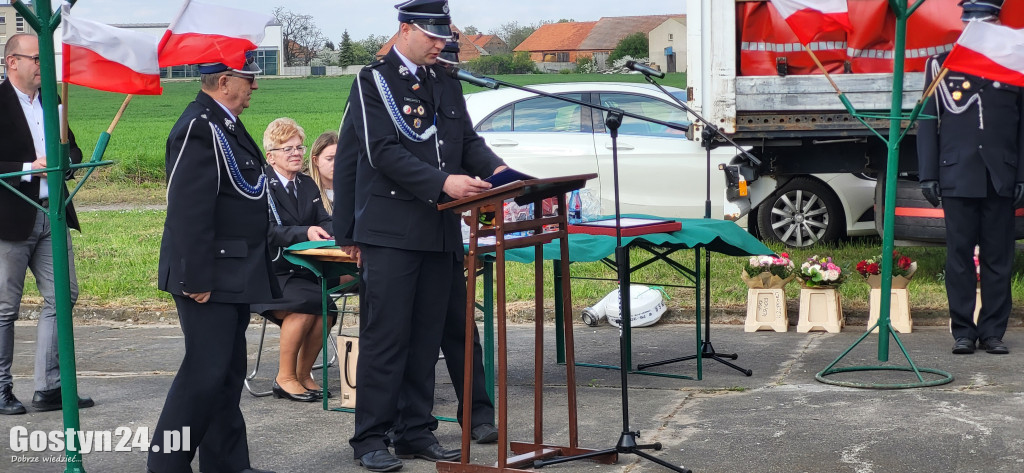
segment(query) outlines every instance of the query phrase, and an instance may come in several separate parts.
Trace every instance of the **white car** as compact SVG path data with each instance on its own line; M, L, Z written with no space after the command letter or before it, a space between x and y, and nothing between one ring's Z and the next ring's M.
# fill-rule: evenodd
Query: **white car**
M476 130L499 156L512 168L540 178L596 172L599 177L588 182L586 187L601 198L601 214L614 214L614 187L612 159L612 141L605 125L602 111L510 88L466 95L467 106ZM707 153L698 143L688 140L681 131L627 117L619 129L618 148L621 207L622 213L640 213L664 217L701 218L705 215ZM530 86L542 92L565 96L588 103L594 103L671 123L689 124L687 114L653 85L645 84L595 82L550 84ZM736 155L731 149L719 148L711 152L711 181L712 217L722 219L725 183L718 166ZM666 87L669 92L685 101L685 90Z
M586 184L601 200L601 214L614 214L614 192L611 140L601 111L511 88L466 95L467 106L475 128L497 154L513 168L540 178L596 172L599 177ZM675 130L626 117L620 128L619 144L620 202L622 213L637 213L676 218L701 218L705 216L708 158L704 148ZM752 184L754 216L747 221L751 232L764 239L779 240L791 246L809 246L819 241L832 241L847 235L874 234L872 207L874 182L849 174L820 174L796 177L777 189L776 182L766 177ZM673 123L688 124L691 120L682 109L651 84L590 82L535 85L530 87L549 94L561 95ZM737 219L751 209L751 199L743 209L726 200L726 179L720 168L738 153L726 144L710 151L711 218ZM669 92L685 102L686 91L666 86Z

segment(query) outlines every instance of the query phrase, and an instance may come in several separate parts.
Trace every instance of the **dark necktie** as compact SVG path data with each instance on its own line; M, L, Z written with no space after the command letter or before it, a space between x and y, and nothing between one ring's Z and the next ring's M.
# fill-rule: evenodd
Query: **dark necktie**
M298 201L296 189L294 183L295 182L291 180L286 183L285 189L292 201L292 203L297 205Z
M423 86L425 95L428 97L432 97L431 90L431 85L428 79L428 74L425 66L421 66L417 68L416 75L421 85Z

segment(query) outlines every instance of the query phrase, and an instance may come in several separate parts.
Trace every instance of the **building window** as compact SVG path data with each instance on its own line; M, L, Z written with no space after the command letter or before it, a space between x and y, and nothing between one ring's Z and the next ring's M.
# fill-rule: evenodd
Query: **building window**
M25 26L24 19L20 14L16 14L16 24L15 22L16 29L16 33L24 33L25 31Z
M279 75L278 64L278 57L279 51L275 49L258 49L256 52L256 61L261 70L263 75Z
M0 15L0 24L6 24L6 16L4 15Z
M556 62L569 62L569 56L570 56L569 52L557 52L556 55Z
M675 36L671 33L668 34L668 39L669 41L673 41L673 36Z

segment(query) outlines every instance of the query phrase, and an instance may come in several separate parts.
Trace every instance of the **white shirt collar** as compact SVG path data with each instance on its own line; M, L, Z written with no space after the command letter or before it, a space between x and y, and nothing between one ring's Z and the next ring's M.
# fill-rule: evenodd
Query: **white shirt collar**
M418 80L418 76L416 74L420 66L417 65L403 55L396 46L394 50L396 54L402 61L414 76L416 76Z
M284 177L277 169L272 167L275 173L282 184L282 186L286 185L290 180ZM296 173L295 177L290 181L293 181L293 186L297 189L298 174Z
M237 122L237 117L223 104L215 99L214 100L227 114L232 120L233 122Z
M37 104L33 102L37 102L40 94L37 92L33 97L29 97L28 94L23 93L19 88L13 87L12 83L12 87L19 98L23 103L35 105Z

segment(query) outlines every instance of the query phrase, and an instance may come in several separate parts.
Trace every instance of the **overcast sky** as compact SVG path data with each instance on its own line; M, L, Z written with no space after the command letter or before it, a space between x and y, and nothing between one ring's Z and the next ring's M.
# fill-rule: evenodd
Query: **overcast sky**
M454 23L461 29L471 25L486 33L506 22L516 21L523 26L547 20L554 21L564 18L580 21L592 21L604 16L624 16L658 14L682 14L685 0L449 0ZM204 3L214 4L270 13L279 5L295 13L313 15L317 25L331 41L337 43L346 28L353 39L358 40L373 34L389 36L397 30L397 13L393 5L401 2L394 0L296 0L289 2L281 0L205 0ZM79 0L73 8L73 15L110 24L137 23L169 23L180 7L184 0Z

